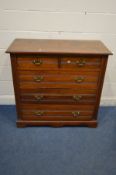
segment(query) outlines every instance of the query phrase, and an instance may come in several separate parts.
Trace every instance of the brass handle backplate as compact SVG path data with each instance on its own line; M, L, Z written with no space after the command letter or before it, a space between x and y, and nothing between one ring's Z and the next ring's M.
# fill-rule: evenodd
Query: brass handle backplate
M81 100L82 96L83 95L74 95L73 98L74 100L79 101Z
M38 116L41 116L45 113L42 111L37 111L33 113Z
M33 78L35 79L34 80L37 82L41 82L43 80L43 76L37 76Z
M41 65L42 64L42 60L38 59L37 60L33 60L32 63L36 65Z
M41 101L43 99L43 95L36 95L34 96L37 101Z
M74 117L78 117L80 115L80 111L74 111L72 112L73 116Z
M84 77L76 77L75 80L77 83L80 83L84 81Z
M79 67L83 67L86 63L86 61L82 59L78 60L80 61L76 61L76 63Z

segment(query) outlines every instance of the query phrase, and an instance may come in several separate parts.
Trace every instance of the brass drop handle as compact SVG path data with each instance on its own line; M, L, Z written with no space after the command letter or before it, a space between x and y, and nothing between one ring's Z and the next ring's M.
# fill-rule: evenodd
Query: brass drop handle
M80 83L84 81L84 77L76 77L75 80L77 83Z
M42 64L42 60L38 59L37 60L33 60L32 63L36 65L41 65Z
M35 99L38 101L41 101L43 97L43 95L35 95Z
M82 97L82 95L74 95L73 98L74 100L79 101Z
M38 116L41 116L45 113L42 111L37 111L33 113Z
M78 117L80 115L80 111L74 111L72 112L73 116L74 117Z
M76 63L79 67L83 67L86 63L86 61L82 59L83 60L76 61Z
M37 82L41 82L43 80L43 76L37 76L33 78L35 79L34 80Z

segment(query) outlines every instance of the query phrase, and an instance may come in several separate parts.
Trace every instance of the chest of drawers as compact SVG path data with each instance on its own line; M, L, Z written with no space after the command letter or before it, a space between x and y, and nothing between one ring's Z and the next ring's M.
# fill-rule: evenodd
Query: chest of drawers
M97 127L97 115L99 107L100 99L103 83L106 68L108 57L111 53L104 45L101 41L81 40L83 41L69 40L47 40L25 39L15 39L6 52L10 53L12 69L14 87L16 103L17 113L18 114L17 121L17 126L22 127L30 125L47 125L54 126L77 125L82 125L92 127Z

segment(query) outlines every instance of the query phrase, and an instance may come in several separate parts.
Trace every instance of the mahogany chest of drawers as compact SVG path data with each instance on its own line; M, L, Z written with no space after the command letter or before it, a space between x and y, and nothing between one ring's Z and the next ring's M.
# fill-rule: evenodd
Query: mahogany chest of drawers
M99 107L100 99L103 83L106 68L108 57L108 55L112 54L105 46L101 41L89 40L78 40L80 41L72 40L47 40L25 39L15 39L6 52L10 53L11 59L13 79L15 95L17 112L18 115L17 124L18 127L24 127L30 125L48 125L53 126L76 125L82 125L92 127L97 127L97 115Z

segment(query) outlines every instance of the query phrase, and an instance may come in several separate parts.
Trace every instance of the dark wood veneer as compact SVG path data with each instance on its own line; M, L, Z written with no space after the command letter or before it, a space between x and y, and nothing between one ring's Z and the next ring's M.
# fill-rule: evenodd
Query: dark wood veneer
M16 39L11 45L6 52L10 53L11 59L12 70L15 95L18 118L17 123L17 127L22 127L30 125L37 126L47 125L52 126L61 126L70 125L74 126L81 125L92 127L97 127L97 116L103 84L104 78L108 57L108 55L112 54L105 46L101 41L89 41L84 40L80 41L72 40L43 40L21 39Z

